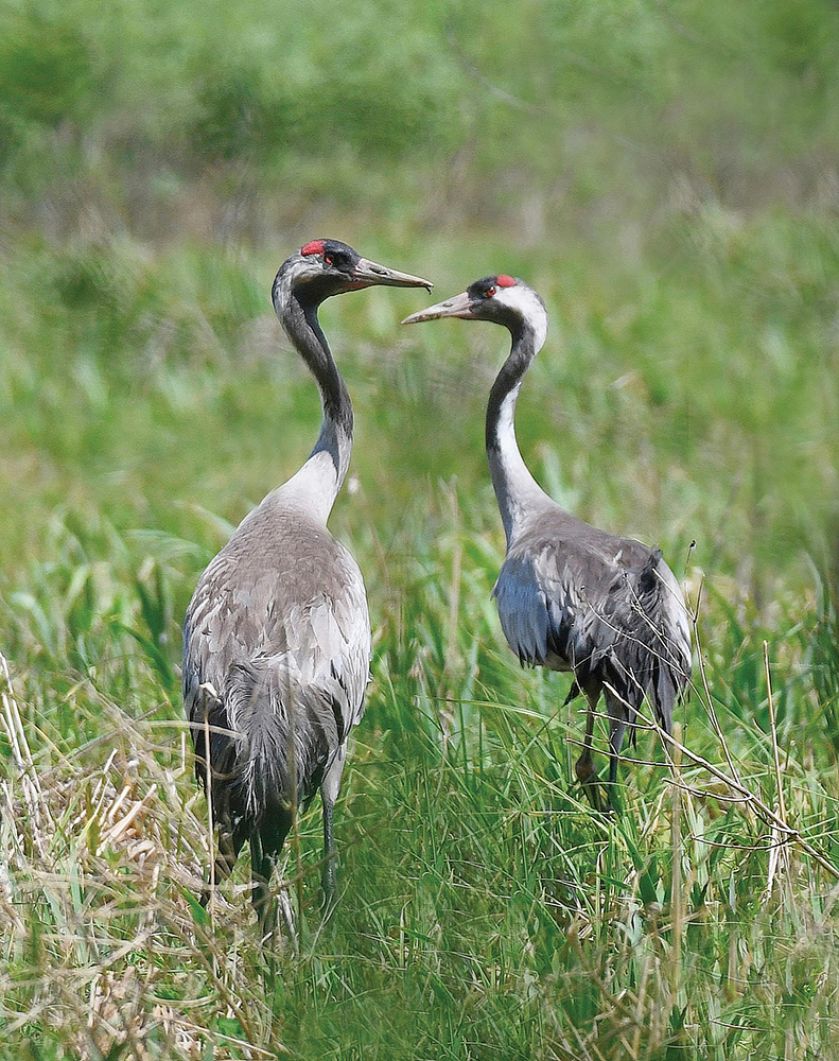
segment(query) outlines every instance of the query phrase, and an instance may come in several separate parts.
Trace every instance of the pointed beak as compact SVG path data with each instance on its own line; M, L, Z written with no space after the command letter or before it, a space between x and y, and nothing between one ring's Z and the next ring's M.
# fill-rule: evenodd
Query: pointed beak
M448 317L469 319L475 316L471 298L467 291L406 317L401 324L418 323Z
M430 292L433 286L431 282L425 279L395 270L389 268L364 258L360 258L356 264L352 274L352 282L367 286L379 285L403 287L424 287Z

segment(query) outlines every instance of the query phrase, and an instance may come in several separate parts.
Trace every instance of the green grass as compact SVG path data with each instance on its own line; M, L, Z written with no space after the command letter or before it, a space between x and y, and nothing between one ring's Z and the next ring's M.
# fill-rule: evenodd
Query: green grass
M338 17L311 5L115 5L106 19L85 0L7 9L0 41L0 412L0 646L12 675L0 716L0 1055L5 1058L688 1058L828 1058L838 1053L839 679L835 533L839 511L836 180L835 9L827 3L775 4L434 4L404 12L377 2ZM306 814L282 874L303 886L299 955L283 949L270 979L256 944L245 857L208 918L195 901L208 854L207 805L195 785L179 697L180 621L200 571L248 508L301 464L318 430L318 395L272 315L267 292L279 260L304 239L334 234L381 261L433 278L441 299L492 270L521 274L546 297L552 329L520 397L519 441L540 483L582 518L661 546L695 606L703 671L677 717L686 749L673 775L653 734L642 734L620 773L623 814L611 823L594 816L572 778L584 722L562 676L521 670L503 640L490 596L504 541L482 449L484 401L506 343L500 330L454 322L401 331L397 322L426 296L381 288L328 303L321 317L356 404L357 432L351 475L330 523L364 570L374 630L373 679L337 813L340 902L328 925L319 914L318 809ZM780 849L775 812L798 832ZM726 785L696 755L743 786Z
M272 272L259 255L242 262L202 250L164 251L143 262L130 244L90 259L32 252L4 292L13 348L6 380L6 543L16 563L5 566L3 624L23 729L41 788L30 807L7 740L4 797L4 1028L10 1051L45 1058L120 1042L141 1056L211 1048L226 1057L225 1036L301 1056L824 1056L836 1048L835 881L793 842L770 883L771 828L701 768L683 762L684 794L676 797L664 766L624 765L621 820L600 822L570 782L583 722L574 706L561 708L568 680L520 670L502 639L489 595L502 555L502 536L480 449L483 392L504 350L502 333L467 325L400 334L395 323L417 298L380 290L334 302L322 314L355 396L359 423L354 496L342 495L333 523L365 569L375 631L374 679L339 810L341 901L329 926L318 917L318 813L302 820L303 926L300 957L281 956L273 991L262 984L243 864L208 926L190 899L206 859L206 808L193 783L177 691L178 624L200 569L245 510L304 457L319 417L312 385L284 345L254 279ZM755 399L744 406L725 384L723 363L746 326L727 306L761 262L770 278L796 252L816 277L833 265L817 227L778 237L772 218L754 222L726 282L699 260L668 279L613 268L610 279L539 258L531 270L560 322L522 397L522 442L542 480L584 516L662 543L694 601L703 584L699 631L713 705L742 783L772 809L778 807L762 641L769 641L786 818L826 859L838 862L835 615L810 561L822 540L820 488L832 475L825 407L834 399L818 355L819 299L777 308L775 348L797 350L784 403L773 403L764 353L742 341L735 369ZM728 772L701 685L679 715L687 747ZM22 312L33 274L52 285L44 312ZM441 261L443 294L480 269ZM434 263L435 248L384 258L421 271ZM664 761L647 734L632 757ZM773 460L761 468L755 438Z

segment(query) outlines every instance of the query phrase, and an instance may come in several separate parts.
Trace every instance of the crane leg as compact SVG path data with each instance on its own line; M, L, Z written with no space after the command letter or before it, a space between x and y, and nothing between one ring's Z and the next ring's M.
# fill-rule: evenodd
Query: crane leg
M625 723L620 723L612 729L610 736L610 744L609 785L614 786L617 781L617 773L618 765L625 727Z
M617 809L617 773L620 754L627 725L627 707L623 701L611 696L607 693L607 707L610 719L610 734L609 738L610 750L609 756L608 801L610 809Z
M321 785L321 794L323 810L323 826L324 848L322 876L323 904L326 913L334 907L335 899L337 868L337 855L335 849L333 826L334 807L339 791L346 754L346 747L342 744Z
M333 908L335 901L336 880L337 872L337 857L335 851L333 828L334 801L324 798L323 805L324 861L322 873L323 909L328 912Z
M252 903L257 915L261 942L266 949L273 942L277 921L277 904L270 894L270 881L278 853L265 847L262 836L255 831L250 837L252 870Z
M218 852L214 864L214 870L212 880L208 882L203 891L200 900L201 905L207 907L212 893L212 884L218 885L225 881L232 871L244 842L245 836L240 830L231 830L229 826L222 822L218 837Z
M595 809L602 812L604 805L599 786L597 773L593 763L592 752L593 733L596 705L600 695L598 690L592 693L587 693L588 707L585 736L583 750L575 765L575 773L578 780L583 787L587 797Z

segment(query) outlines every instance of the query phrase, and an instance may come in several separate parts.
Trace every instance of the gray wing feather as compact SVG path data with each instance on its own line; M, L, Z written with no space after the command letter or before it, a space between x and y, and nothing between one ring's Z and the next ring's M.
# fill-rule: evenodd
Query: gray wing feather
M629 539L616 538L582 524L553 526L545 520L511 547L493 590L506 639L522 662L573 671L581 686L608 683L616 687L616 694L635 707L649 694L657 704L663 721L668 727L673 703L687 683L690 670L690 629L681 589L659 553Z
M296 511L262 513L257 509L204 571L189 607L184 626L184 702L196 745L196 770L203 779L203 719L231 732L211 737L210 751L215 771L220 763L238 763L244 774L249 803L266 799L250 782L258 774L281 796L289 784L287 753L290 746L289 717L293 705L299 799L306 801L364 711L364 693L369 678L370 632L365 590L360 572L351 554L320 525Z

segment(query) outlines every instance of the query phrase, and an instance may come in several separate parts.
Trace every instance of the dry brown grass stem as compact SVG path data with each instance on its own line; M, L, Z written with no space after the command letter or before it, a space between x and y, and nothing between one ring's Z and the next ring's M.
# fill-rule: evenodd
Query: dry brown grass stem
M681 825L683 792L680 784L673 784L672 789L671 841L672 863L671 894L671 920L672 924L670 960L670 990L672 1005L676 1006L681 976L681 955L684 914L683 903L681 851L682 846ZM681 734L681 724L675 723L674 732L677 742L674 753L671 758L671 770L674 781L678 782L681 763L681 753L679 749Z
M741 780L717 716L713 698L707 676L701 638L699 630L698 620L704 581L704 577L699 583L696 602L692 617L692 623L695 641L697 648L696 654L704 698L701 698L709 717L712 727L724 754L731 775L739 784Z
M0 651L0 681L2 688L0 695L3 728L11 749L14 762L20 777L21 789L31 824L33 838L39 854L43 858L47 848L44 831L43 816L49 812L44 808L41 785L28 742L19 707L14 691L9 667L5 657Z
M778 743L774 697L772 688L768 641L763 641L763 655L770 723L770 727L776 787L776 795L779 817L786 821L786 812L782 780ZM786 850L786 840L779 837L778 842L772 844L768 861L767 876L766 900L770 899L776 874L783 871L787 867ZM778 835L778 830L773 828L773 838Z
M206 782L205 787L207 803L207 839L208 861L208 880L209 896L207 904L208 919L212 930L214 915L214 904L216 880L215 866L214 833L215 826L213 802L213 770L209 729L208 713L205 709L204 718L204 745L206 757L206 765L205 770Z

